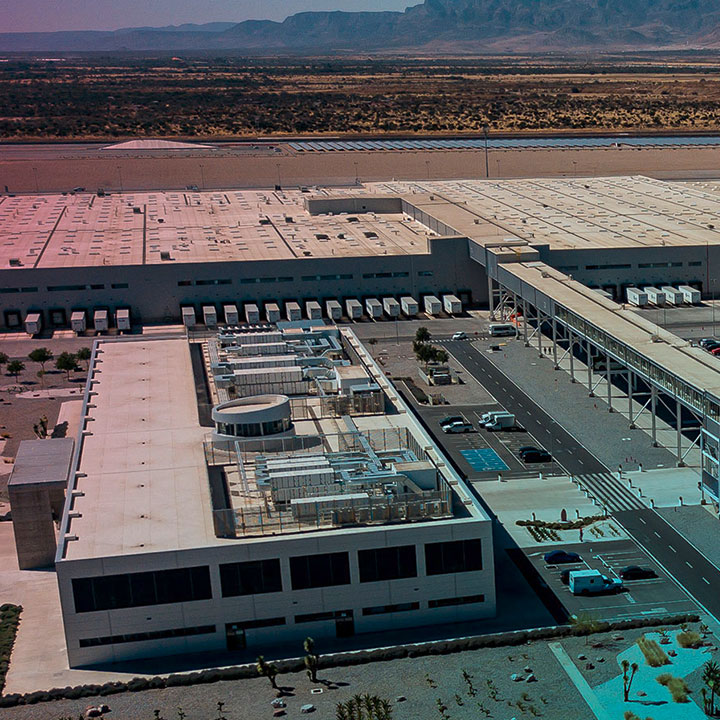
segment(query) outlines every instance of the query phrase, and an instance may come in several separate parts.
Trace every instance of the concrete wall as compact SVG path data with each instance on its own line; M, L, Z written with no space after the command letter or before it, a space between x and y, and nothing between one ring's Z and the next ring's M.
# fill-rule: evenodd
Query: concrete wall
M8 489L11 507L15 540L19 567L21 570L52 566L54 562L56 550L56 534L54 518L60 519L62 513L65 496L64 489L31 486L27 487L10 485Z

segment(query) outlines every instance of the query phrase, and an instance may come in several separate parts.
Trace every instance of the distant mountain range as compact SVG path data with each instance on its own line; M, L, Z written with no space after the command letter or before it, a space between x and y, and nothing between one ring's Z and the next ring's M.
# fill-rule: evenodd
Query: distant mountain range
M47 33L0 33L0 52L79 52L156 51L176 53L194 51L301 52L325 53L382 51L463 52L518 52L657 49L662 48L720 48L720 6L716 0L426 0L401 12L307 12L295 14L280 23L266 20L147 28L130 28L114 31L74 31Z

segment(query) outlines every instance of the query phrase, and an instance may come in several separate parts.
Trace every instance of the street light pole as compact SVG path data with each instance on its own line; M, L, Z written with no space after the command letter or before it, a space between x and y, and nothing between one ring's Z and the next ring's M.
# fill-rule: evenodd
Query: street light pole
M39 185L38 180L37 169L38 168L34 167L32 169L34 174L36 193L39 194Z

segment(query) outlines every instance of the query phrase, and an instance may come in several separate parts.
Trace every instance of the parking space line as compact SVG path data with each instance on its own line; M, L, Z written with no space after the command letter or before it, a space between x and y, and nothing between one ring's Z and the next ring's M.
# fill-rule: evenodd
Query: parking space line
M644 519L640 517L641 518L638 518L642 524L647 524L645 520Z
M689 568L693 569L693 565L690 563L686 561L685 563Z
M656 531L654 531L654 535L659 538L661 538L661 535Z
M677 552L674 548L673 546L669 545L668 546L668 547L671 551L675 553Z
M708 580L704 577L702 577L702 579L705 583L709 585L710 584Z

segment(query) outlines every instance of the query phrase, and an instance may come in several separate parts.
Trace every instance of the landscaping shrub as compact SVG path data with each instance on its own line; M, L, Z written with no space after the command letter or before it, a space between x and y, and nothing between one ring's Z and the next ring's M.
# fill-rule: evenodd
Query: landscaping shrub
M3 604L0 608L0 694L3 691L11 654L15 640L22 610L20 606L8 604Z
M127 684L127 690L131 692L136 692L145 690L149 688L149 683L148 679L136 677L130 680Z
M669 658L656 641L650 640L643 634L636 642L644 656L647 664L651 667L660 667L670 663Z
M702 642L702 639L699 633L692 631L683 631L677 634L677 641L681 648L690 648L695 649L701 646Z
M684 679L680 678L674 677L669 673L663 673L656 678L656 681L667 688L671 694L674 703L685 703L689 702L688 694L691 692Z

